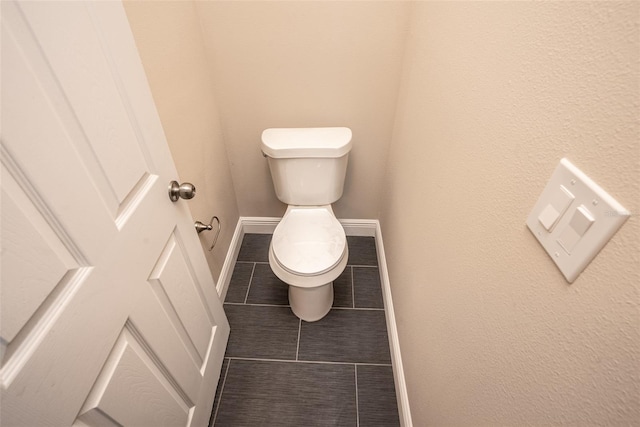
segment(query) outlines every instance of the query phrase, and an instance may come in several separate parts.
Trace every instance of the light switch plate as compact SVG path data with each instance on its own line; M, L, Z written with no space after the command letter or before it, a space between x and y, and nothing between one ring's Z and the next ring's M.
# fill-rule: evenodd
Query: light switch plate
M556 264L569 283L573 282L628 218L630 214L625 208L568 160L563 157L527 219L527 226ZM547 231L549 206L554 204L561 190L567 190L575 197L566 209L556 221L553 227ZM585 231L584 218L592 219ZM571 245L565 243L570 235Z

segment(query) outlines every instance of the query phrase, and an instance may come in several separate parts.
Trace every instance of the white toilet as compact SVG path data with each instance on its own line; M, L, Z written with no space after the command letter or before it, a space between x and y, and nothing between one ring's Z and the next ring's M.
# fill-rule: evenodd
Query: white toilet
M345 269L348 258L348 249L344 229L333 213L331 204L340 199L342 195L352 136L351 129L342 127L327 128L290 128L266 129L262 134L262 152L267 157L277 197L288 206L284 216L274 231L269 250L269 264L276 276L289 285L289 303L294 314L301 319L310 322L321 320L329 311L333 303L333 282Z

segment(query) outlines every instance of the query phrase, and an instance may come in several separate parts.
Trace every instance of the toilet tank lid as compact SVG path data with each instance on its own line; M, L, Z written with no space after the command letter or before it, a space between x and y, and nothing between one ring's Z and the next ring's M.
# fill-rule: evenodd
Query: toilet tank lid
M262 134L262 150L265 155L274 158L302 158L306 157L315 158L336 158L341 157L349 152L351 148L352 131L346 127L324 127L322 128L272 128L264 130Z

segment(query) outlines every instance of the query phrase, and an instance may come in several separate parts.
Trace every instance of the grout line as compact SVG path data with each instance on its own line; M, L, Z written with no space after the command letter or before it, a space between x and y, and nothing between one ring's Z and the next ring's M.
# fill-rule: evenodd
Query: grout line
M249 307L253 306L258 307L281 307L290 308L290 305L278 304L254 303L246 303L228 302L224 302L224 305L249 306ZM344 307L332 306L330 310L344 310L367 311L385 311L385 308L365 307L355 307L357 308L349 307Z
M352 307L350 308L355 308L355 289L354 276L353 267L350 268L351 276L351 282L352 300Z
M320 364L343 365L354 365L373 366L390 367L393 365L390 363L378 363L356 362L327 361L300 360L284 359L270 359L262 358L240 357L227 357L231 360L253 361L266 362L294 363L303 363Z
M229 363L228 361L226 369L225 371L222 385L220 390L220 394L218 398L216 409L210 424L210 427L214 427L215 423L220 406L222 399L223 394L225 385L226 384L227 376L231 362L231 358L229 358Z
M302 319L299 319L299 326L297 342L296 355L296 361L299 361L299 352L301 335L301 331Z
M239 260L235 262L238 264L248 264L252 263L257 264L263 264L265 265L270 263L267 261L255 261L243 260ZM346 267L356 267L363 268L361 267L368 268L379 268L379 266L377 265L372 265L352 264L347 264Z
M266 307L285 307L289 308L290 306L289 304L285 305L256 303L246 303L228 302L223 303L226 305L238 305L245 306Z
M254 263L249 281L249 284L245 295L244 304L246 304L251 286L255 270L256 266L256 263Z
M357 376L358 378L357 368L358 364L354 364L355 373L354 378L355 376L355 392L356 412L356 418L357 424L356 422L356 427L359 427L359 409L358 388L358 383Z

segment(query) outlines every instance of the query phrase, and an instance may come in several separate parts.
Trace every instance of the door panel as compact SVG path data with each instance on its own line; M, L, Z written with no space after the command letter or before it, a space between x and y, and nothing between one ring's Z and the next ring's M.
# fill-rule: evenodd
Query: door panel
M193 402L185 398L183 393L169 380L161 368L154 362L152 354L147 350L148 346L132 333L130 324L126 324L90 393L77 419L86 425L109 426L125 425L136 426L150 425L171 427L187 424ZM128 409L134 404L140 411L133 412Z
M2 214L3 264L7 268L4 272L5 277L21 277L21 281L14 286L3 286L1 297L3 304L0 325L3 342L13 342L16 336L56 287L64 288L70 276L79 266L47 222L11 176L3 168L2 181L3 185L2 196ZM26 295L22 290L22 283L29 283L29 291Z
M18 12L3 3L2 50L2 145L3 165L18 183L26 195L36 206L76 258L85 261L96 258L104 250L100 242L113 238L117 230L101 196L109 192L101 190L100 181L92 179L90 171L100 167L96 164L92 164L80 149L84 137L74 111L65 99L65 95L56 84L55 77L49 69L28 29L23 25L16 25L10 29L3 23L15 17L18 23L21 17ZM85 215L81 217L64 207L74 205L78 194L83 194ZM59 167L51 162L56 159L75 165L75 167ZM47 175L43 171L52 173Z
M149 278L157 298L166 311L174 319L174 324L184 331L185 341L193 350L192 357L200 370L207 352L211 331L210 317L203 303L203 299L198 291L200 286L191 271L190 263L181 248L183 244L178 235L172 233Z
M185 201L170 203L167 193L168 182L177 176L121 4L113 2L2 2L2 229L1 336L2 352L0 373L2 426L21 425L204 425L208 419L229 329Z
M69 101L74 107L74 111L85 135L84 142L88 144L87 154L93 157L100 167L93 172L102 174L109 185L109 211L115 213L137 183L149 172L139 146L130 142L137 140L117 86L117 81L113 78L108 58L109 52L104 52L99 32L95 31L93 22L87 18L87 11L69 2L24 2L20 7L28 18L32 30L46 54L46 58L53 73ZM51 25L51 22L72 22L75 24L63 26ZM83 85L77 85L78 77L84 78Z

